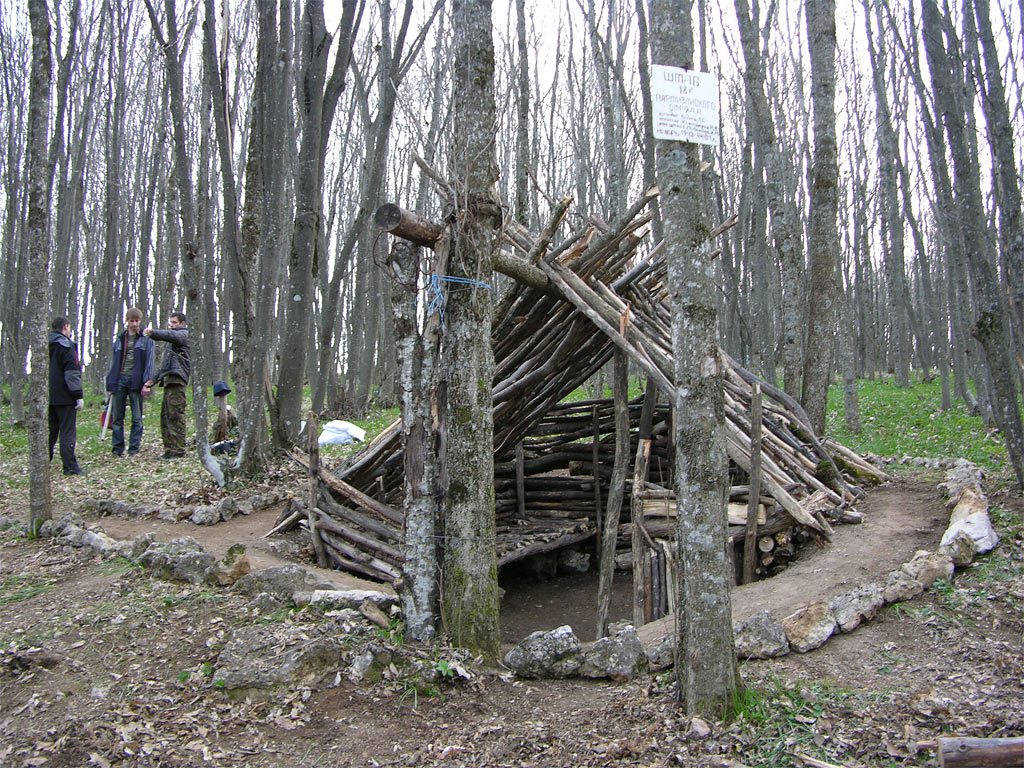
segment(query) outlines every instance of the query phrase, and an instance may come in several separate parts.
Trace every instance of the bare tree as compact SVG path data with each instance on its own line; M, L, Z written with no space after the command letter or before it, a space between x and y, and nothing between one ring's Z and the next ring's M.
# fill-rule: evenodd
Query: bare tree
M30 527L33 535L37 534L42 523L51 517L51 491L47 433L48 373L47 317L50 301L49 266L50 217L49 213L51 169L48 165L48 150L52 65L49 14L46 0L29 0L29 10L33 44L30 83L27 154L26 158L28 187L27 229L29 265L28 318L25 331L30 340L31 358L31 373L29 379L29 408L27 422L29 445L30 495Z
M210 452L208 438L207 387L208 383L204 339L209 330L206 326L206 292L204 286L204 269L199 246L189 156L186 144L184 91L183 87L182 58L185 46L177 25L174 0L165 0L164 7L167 30L165 36L156 12L150 1L146 0L154 34L164 53L166 83L172 120L176 180L180 199L181 237L182 256L185 264L186 291L194 321L190 329L191 345L193 411L196 433L197 452L202 466L210 472L217 484L223 486L225 481L223 469L217 460Z
M966 76L965 70L953 71L958 62L963 62L953 28L939 11L936 0L923 0L922 33L938 110L943 118L952 158L960 212L958 233L967 251L971 282L977 299L972 335L981 343L992 385L993 415L1003 437L1019 485L1024 486L1024 430L1009 350L1009 320L987 244L976 146L972 146L974 136L967 130L962 118L968 107L956 100Z
M808 306L808 341L803 374L802 403L816 432L824 435L827 397L832 372L833 346L835 336L837 287L836 275L839 258L839 244L837 228L838 198L837 194L838 176L835 119L835 67L836 45L835 8L834 0L806 0L805 6L810 48L814 128L814 151L809 222L809 296L813 297Z
M494 364L490 338L493 310L490 286L501 209L493 191L497 177L495 157L494 47L492 37L490 0L452 0L455 61L453 71L453 138L449 161L456 194L455 244L443 279L449 282L445 315L447 327L442 349L442 381L447 393L446 417L447 437L444 549L441 601L445 629L455 644L471 649L492 661L497 659L500 646L494 505L492 391Z
M694 144L662 140L657 143L658 162L657 173L665 232L665 250L668 267L667 286L672 304L672 333L675 395L674 399L675 493L678 507L675 540L678 583L675 609L679 698L688 712L721 715L731 706L733 693L741 686L733 643L731 605L732 569L726 537L728 476L724 420L724 400L711 249L706 234L710 229L704 218L699 148ZM690 1L679 3L655 0L651 4L652 62L692 68L694 60Z
M784 186L787 175L782 159L782 155L765 90L762 52L758 40L758 15L752 16L748 0L734 0L746 68L744 74L748 109L754 112L755 144L765 163L764 188L768 207L771 214L771 230L781 267L782 285L782 344L783 384L786 392L794 395L798 392L802 352L802 336L799 326L803 255L799 235L800 220L791 195L787 195ZM753 0L756 12L758 0Z

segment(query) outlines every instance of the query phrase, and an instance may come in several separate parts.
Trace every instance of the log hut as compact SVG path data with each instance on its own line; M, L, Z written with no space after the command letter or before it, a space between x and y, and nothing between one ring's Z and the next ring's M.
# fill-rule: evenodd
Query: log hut
M634 462L627 473L616 566L633 569L643 622L659 617L672 603L671 546L674 510L671 432L671 315L665 283L666 265L659 245L640 255L652 215L646 209L658 192L652 188L611 225L592 217L557 246L550 243L571 201L563 198L540 237L513 222L506 223L495 269L515 279L497 305L492 333L495 366L493 397L498 567L544 552L596 541L611 478L615 408L628 409ZM722 351L727 440L732 480L728 532L736 553L737 583L770 574L787 561L799 539L828 540L833 523L854 519L850 507L862 493L861 486L887 477L847 447L817 438L798 402L744 368ZM400 425L397 421L333 474L298 450L292 456L311 471L310 516L294 516L319 539L316 552L336 568L391 584L401 575L403 524L403 465ZM634 367L655 384L649 434L641 441L639 430L644 398L621 404L608 399L562 402L608 362L615 348L625 351ZM377 211L377 224L394 235L428 248L443 237L444 228L391 204ZM735 223L735 216L711 233L715 238Z

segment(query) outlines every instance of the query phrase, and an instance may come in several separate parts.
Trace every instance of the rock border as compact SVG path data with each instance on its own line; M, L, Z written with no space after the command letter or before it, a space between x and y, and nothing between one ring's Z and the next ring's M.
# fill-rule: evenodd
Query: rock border
M186 505L179 507L140 503L132 504L115 500L91 498L84 501L78 509L81 514L90 514L100 517L114 516L128 518L148 518L155 517L166 522L175 523L187 520L197 525L211 525L232 519L236 514L247 515L270 507L280 502L290 500L289 494L278 491L272 491L265 494L260 494L240 501L230 496L226 496L213 503L196 505Z
M929 468L947 468L944 481L937 486L945 495L950 521L936 552L918 551L910 561L891 571L881 581L862 584L834 596L830 599L800 608L780 621L765 611L733 624L736 653L741 660L774 658L794 651L804 653L820 647L835 634L853 631L864 622L871 620L884 605L912 599L941 579L952 579L955 569L968 566L976 556L990 551L1000 542L988 514L988 500L981 488L983 471L965 459L914 459L904 456L899 462ZM548 632L534 632L506 654L505 662L515 673L525 677L566 677L566 670L575 665L564 651L575 640L576 654L582 659L592 650L574 638L566 637L567 626ZM651 646L644 649L647 665L637 664L631 675L645 667L653 670L665 669L673 665L674 639L671 631ZM546 646L563 652L551 658L548 673L537 653Z
M983 470L967 460L902 459L931 469L935 461L948 468L939 489L944 493L951 518L936 552L918 551L910 561L889 572L881 581L862 584L824 601L802 607L780 621L766 611L733 624L736 652L740 659L773 658L792 652L807 652L820 647L835 634L853 631L863 622L871 620L884 605L912 599L941 579L951 579L956 569L970 565L976 556L991 550L1000 542L988 514L988 500L981 488ZM42 534L51 536L66 550L103 558L124 557L168 579L225 586L236 584L239 590L250 595L260 612L283 608L290 600L300 606L315 602L352 609L357 604L366 614L371 606L394 610L394 598L333 590L329 584L311 582L308 572L297 565L251 573L242 547L219 562L191 537L181 537L167 543L154 542L150 534L121 542L106 535L99 526L87 526L75 515L44 523ZM674 640L669 632L652 647L646 649L629 621L612 626L609 636L587 644L580 643L569 626L533 633L507 652L504 662L515 675L534 678L579 676L624 681L645 670L665 669L673 664ZM87 502L98 506L99 514L133 514L134 507L116 502ZM222 510L211 505L211 518L223 519ZM383 625L382 614L372 618Z

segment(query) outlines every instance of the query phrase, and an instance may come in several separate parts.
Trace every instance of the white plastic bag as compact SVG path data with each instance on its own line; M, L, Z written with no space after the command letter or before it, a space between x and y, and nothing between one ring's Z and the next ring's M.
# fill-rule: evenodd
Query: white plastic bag
M323 445L344 445L354 441L363 442L365 438L365 430L347 421L331 420L324 425L318 438L318 444Z

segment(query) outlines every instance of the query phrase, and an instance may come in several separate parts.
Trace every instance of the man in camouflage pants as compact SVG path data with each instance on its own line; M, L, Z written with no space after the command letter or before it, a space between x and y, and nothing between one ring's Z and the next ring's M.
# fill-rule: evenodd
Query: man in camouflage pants
M186 389L191 371L190 345L185 315L180 312L173 312L170 317L168 329L147 328L142 333L153 340L169 342L170 346L165 352L160 368L154 378L146 382L144 394L148 393L157 382L165 388L161 411L161 432L164 448L163 458L169 459L185 457L186 423Z

